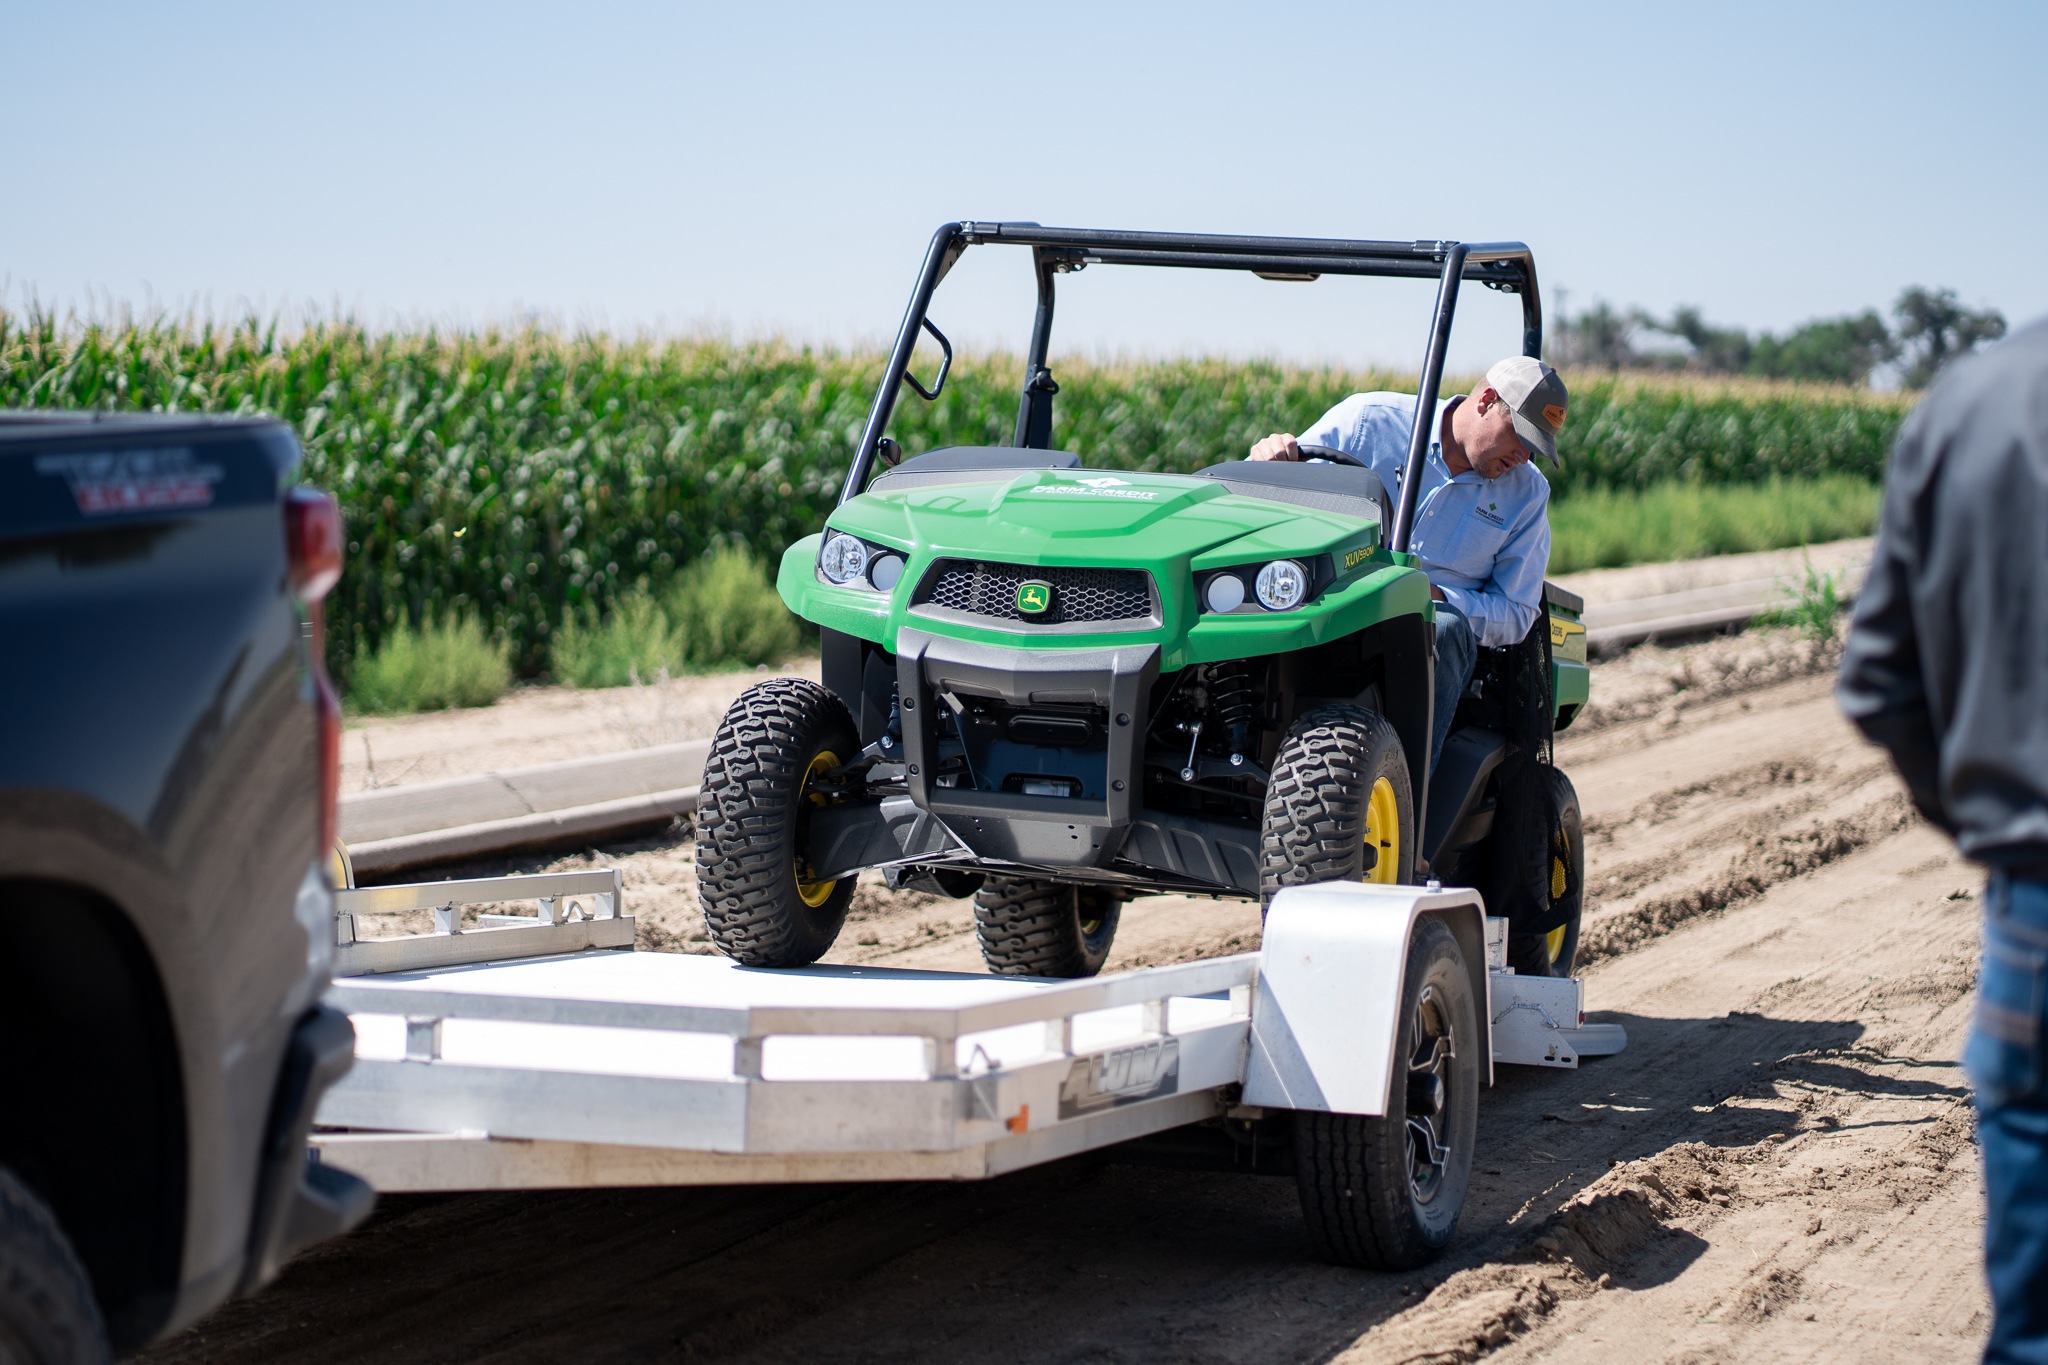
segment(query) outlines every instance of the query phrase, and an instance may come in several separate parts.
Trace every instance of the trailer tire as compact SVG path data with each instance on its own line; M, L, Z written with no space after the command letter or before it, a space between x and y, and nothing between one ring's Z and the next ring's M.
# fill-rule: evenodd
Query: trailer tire
M1406 756L1394 726L1376 712L1350 703L1319 707L1299 717L1283 739L1273 765L1263 818L1260 879L1261 909L1285 886L1336 881L1408 882L1412 877L1418 833ZM1368 867L1365 855L1368 839L1375 844L1373 865Z
M811 964L830 949L842 926L858 877L850 875L833 881L807 881L805 837L818 774L851 760L860 747L848 709L830 690L804 678L777 678L751 686L729 707L716 732L706 764L696 820L700 902L711 941L720 952L750 967L780 968Z
M110 1359L109 1345L88 1276L52 1212L5 1168L0 1168L0 1360L20 1361L33 1365L97 1365Z
M1553 912L1562 910L1563 922L1547 933L1510 936L1507 962L1518 974L1567 978L1572 975L1579 944L1584 899L1585 843L1581 807L1573 785L1561 770L1552 769L1550 773L1559 813L1559 827L1551 851Z
M1428 917L1417 922L1407 957L1395 1059L1397 1068L1385 1115L1378 1117L1301 1111L1294 1114L1297 1186L1305 1222L1321 1253L1333 1263L1377 1270L1409 1270L1439 1256L1455 1234L1469 1177L1475 1137L1482 1044L1470 976L1455 937L1441 921Z
M1107 959L1120 919L1121 899L1109 888L1042 881L990 877L974 897L976 934L985 964L993 975L1081 978L1098 975Z

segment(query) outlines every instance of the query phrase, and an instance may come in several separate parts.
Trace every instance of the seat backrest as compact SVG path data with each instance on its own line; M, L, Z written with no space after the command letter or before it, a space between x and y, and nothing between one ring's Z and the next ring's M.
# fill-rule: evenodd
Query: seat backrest
M1196 471L1196 477L1213 478L1225 484L1232 493L1337 513L1379 522L1385 532L1393 520L1392 506L1379 476L1368 468L1330 463L1238 460L1218 464Z

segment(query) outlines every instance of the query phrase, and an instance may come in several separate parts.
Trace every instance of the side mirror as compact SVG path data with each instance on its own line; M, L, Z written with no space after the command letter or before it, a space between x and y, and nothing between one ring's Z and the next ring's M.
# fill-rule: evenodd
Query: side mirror
M893 468L900 464L904 456L902 448L893 438L883 437L878 441L876 449L876 460L886 468Z

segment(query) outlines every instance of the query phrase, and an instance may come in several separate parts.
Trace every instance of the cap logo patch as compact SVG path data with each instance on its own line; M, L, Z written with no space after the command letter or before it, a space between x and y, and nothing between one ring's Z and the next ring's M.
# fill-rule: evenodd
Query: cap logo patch
M1554 430L1563 428L1567 414L1565 405L1547 405L1542 409L1544 418Z

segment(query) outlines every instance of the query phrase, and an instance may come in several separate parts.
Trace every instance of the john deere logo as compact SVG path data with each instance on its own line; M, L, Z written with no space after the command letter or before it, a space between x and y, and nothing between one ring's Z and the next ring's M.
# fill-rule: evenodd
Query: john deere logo
M1053 602L1053 588L1048 582L1032 580L1019 584L1015 603L1020 614L1028 616L1041 615L1050 610Z

